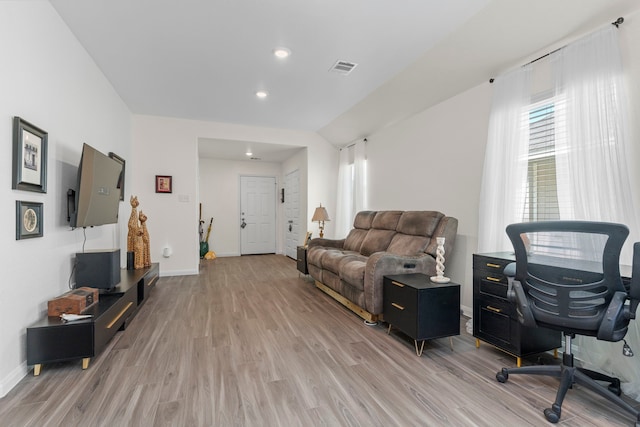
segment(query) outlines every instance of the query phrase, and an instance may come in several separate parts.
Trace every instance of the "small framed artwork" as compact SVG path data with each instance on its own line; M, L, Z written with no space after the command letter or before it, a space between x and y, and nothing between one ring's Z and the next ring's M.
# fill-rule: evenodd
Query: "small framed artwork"
M109 157L113 159L117 162L122 166L121 172L119 176L117 187L120 191L120 201L124 201L125 189L125 160L121 157L112 152L109 152Z
M47 149L48 133L39 128L18 117L14 117L13 122L13 162L12 189L30 191L43 193L47 193Z
M312 236L312 232L307 232L305 237L303 246L306 247L308 246L310 239L311 241Z
M43 203L20 201L16 201L16 240L39 237L43 237Z
M155 189L156 193L172 193L172 176L156 175L155 180Z

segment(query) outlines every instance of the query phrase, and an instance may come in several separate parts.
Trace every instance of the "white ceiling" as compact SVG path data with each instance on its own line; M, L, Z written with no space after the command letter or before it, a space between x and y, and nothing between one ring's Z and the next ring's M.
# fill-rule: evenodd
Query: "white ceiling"
M310 131L314 131L338 147L364 137L483 82L568 37L575 36L640 8L637 0L202 0L49 0L134 113ZM359 64L348 76L328 71L338 59ZM280 45L289 48L293 54L283 61L271 54ZM256 90L267 90L270 96L261 100L255 97ZM243 144L237 141L216 141L218 148L228 144ZM236 155L243 159L245 147L235 146Z

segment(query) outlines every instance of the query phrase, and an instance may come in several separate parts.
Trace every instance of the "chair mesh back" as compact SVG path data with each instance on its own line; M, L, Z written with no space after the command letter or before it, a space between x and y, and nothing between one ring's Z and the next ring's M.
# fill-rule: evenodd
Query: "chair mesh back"
M616 291L625 291L619 271L619 257L622 246L628 234L627 227L620 224L577 221L546 221L529 223L513 224L507 227L507 233L514 247L516 258L516 279L522 284L530 304L531 310L538 325L554 329L595 336L611 299Z

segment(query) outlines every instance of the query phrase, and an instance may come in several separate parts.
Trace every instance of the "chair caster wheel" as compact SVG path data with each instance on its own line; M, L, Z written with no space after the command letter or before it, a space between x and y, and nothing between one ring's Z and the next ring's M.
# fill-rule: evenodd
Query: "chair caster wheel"
M556 423L559 421L560 417L560 411L559 407L557 411L555 411L552 406L552 408L548 408L544 410L544 414L547 421L551 423Z
M508 379L508 370L505 368L504 367L501 371L496 374L496 380L501 383L505 383Z

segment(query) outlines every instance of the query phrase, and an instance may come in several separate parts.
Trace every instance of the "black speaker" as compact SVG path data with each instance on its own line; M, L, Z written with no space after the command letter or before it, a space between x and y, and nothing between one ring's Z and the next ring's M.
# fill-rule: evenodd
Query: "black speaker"
M80 287L84 286L103 289L111 289L120 283L121 279L120 258L120 249L114 249L106 251L88 251L76 254L76 271L75 275L76 281L76 287Z

